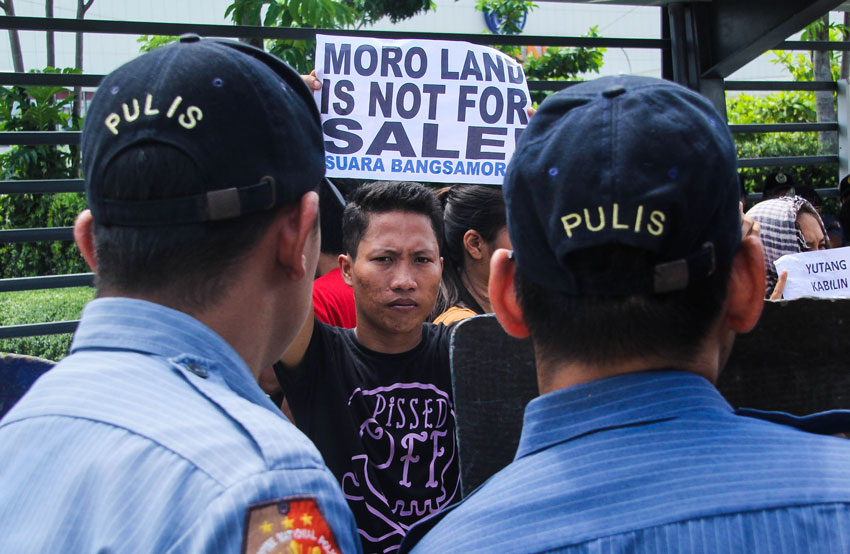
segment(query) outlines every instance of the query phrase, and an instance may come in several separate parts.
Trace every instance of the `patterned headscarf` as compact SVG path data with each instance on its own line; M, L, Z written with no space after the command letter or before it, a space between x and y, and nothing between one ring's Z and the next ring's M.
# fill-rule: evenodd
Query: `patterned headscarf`
M797 223L797 217L801 210L815 215L826 237L826 232L822 221L814 207L804 198L797 196L785 196L760 202L748 211L747 215L753 217L761 226L761 238L764 248L766 273L767 277L766 298L771 295L778 279L778 274L774 262L784 255L807 251L808 247L804 236Z

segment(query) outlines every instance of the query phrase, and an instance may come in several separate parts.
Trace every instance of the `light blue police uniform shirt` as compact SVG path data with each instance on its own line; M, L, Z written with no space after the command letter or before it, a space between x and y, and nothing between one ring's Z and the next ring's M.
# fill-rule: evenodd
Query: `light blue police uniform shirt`
M246 506L288 497L314 497L342 552L362 552L355 525L338 485L313 444L280 413L258 386L248 367L232 347L212 330L186 314L140 300L107 297L87 304L68 356L36 382L26 396L0 422L0 553L52 552L75 553L92 552L138 553L193 552L225 553L241 551Z
M400 552L431 553L472 552L659 553L850 553L850 440L814 434L764 420L769 417L825 433L849 428L847 411L800 419L787 415L748 411L749 417L736 413L708 381L696 375L672 370L627 375L581 385L543 395L528 404L516 459L460 503L412 528Z

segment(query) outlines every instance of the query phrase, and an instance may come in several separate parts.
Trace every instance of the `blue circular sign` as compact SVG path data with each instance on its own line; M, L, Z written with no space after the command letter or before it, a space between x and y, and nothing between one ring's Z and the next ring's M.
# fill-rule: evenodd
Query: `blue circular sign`
M500 31L501 26L504 22L504 18L498 18L493 12L489 11L483 13L483 14L487 28L494 34L501 34ZM518 26L521 32L526 25L528 13L524 13L521 20L519 21Z

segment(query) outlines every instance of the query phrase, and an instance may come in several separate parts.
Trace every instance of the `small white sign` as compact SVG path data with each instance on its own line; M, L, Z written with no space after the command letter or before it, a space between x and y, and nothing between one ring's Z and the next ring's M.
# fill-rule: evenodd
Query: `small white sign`
M784 255L774 262L779 275L784 270L788 270L788 276L783 295L784 299L792 299L806 296L828 298L837 298L850 297L850 246L841 248Z
M404 180L455 183L502 184L507 164L515 149L516 141L528 123L527 109L531 104L522 65L498 50L463 42L418 40L393 40L325 35L317 35L316 74L323 87L314 94L322 118L326 155L326 172L329 177L347 177L384 180Z

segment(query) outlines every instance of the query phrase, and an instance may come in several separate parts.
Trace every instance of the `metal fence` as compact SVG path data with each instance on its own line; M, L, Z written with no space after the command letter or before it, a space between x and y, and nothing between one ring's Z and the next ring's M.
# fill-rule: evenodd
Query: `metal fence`
M166 23L12 17L0 17L0 29L10 30L139 35L178 35L191 32L202 36L241 39L257 38L266 39L313 40L316 34L465 41L478 44L497 45L620 48L657 50L661 58L664 77L673 79L670 60L674 53L674 45L670 38L655 39L465 34L421 32L366 31L323 29L259 27L181 23ZM0 85L83 87L96 88L104 76L92 74L52 74L0 72ZM82 274L0 279L0 292L87 286L93 285L92 273ZM0 181L0 194L83 192L83 179ZM0 145L61 145L80 144L80 132L0 132ZM28 242L73 240L71 227L0 230L0 244ZM726 91L826 90L835 91L839 88L835 82L795 83L791 82L728 82L724 83ZM78 321L64 321L22 325L0 326L0 339L73 332ZM733 133L752 133L838 131L839 122L730 126ZM739 166L752 167L839 164L838 155L752 159L741 159ZM829 42L795 42L787 41L775 47L790 50L850 50L850 44ZM530 91L556 91L576 83L567 81L528 81ZM819 191L824 197L836 196L837 188Z

